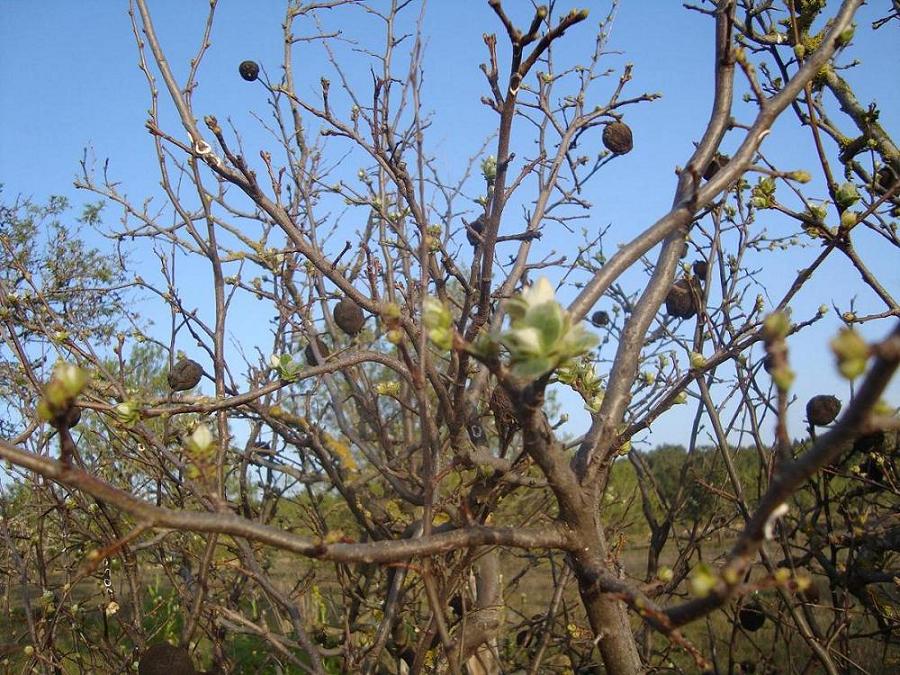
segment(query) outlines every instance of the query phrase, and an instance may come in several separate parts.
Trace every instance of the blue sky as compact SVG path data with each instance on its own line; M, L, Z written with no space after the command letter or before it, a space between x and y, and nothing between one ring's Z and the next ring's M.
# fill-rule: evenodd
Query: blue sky
M21 193L42 200L51 194L66 194L77 204L95 199L71 186L84 148L89 145L101 164L108 157L111 174L135 202L158 193L158 170L151 140L144 128L149 100L146 82L140 71L126 3L98 0L29 2L7 0L0 4L0 175L6 201ZM607 246L626 240L668 210L675 181L674 171L689 155L706 122L711 96L712 21L683 9L678 1L622 2L604 61L615 72L596 88L598 103L606 100L625 62L635 63L634 77L626 93L661 92L662 100L628 109L627 120L635 132L636 150L611 165L596 181L590 227L611 226ZM502 30L485 1L431 0L426 15L425 101L434 118L429 143L449 176L454 176L495 125L494 115L478 101L486 86L477 65L486 57L481 32ZM250 111L268 117L263 87L249 85L237 76L237 64L248 57L259 61L277 79L283 3L270 0L258 2L220 2L210 50L201 68L194 109L199 117L207 113L234 120L252 157L272 143ZM859 58L863 65L846 73L864 103L877 97L883 123L896 140L900 131L900 89L886 74L900 71L900 43L891 24L874 33L868 26L890 3L872 2L861 10L856 40L842 61ZM792 431L801 435L802 402L810 395L828 389L846 400L848 387L833 376L827 342L840 324L833 313L791 345L799 377ZM160 0L150 3L157 31L178 77L183 77L201 35L207 2ZM798 317L809 316L822 302L846 307L854 296L861 311L880 309L873 297L836 258L795 305ZM799 132L792 118L779 122L763 149L779 167L816 169L805 132ZM774 300L791 276L817 253L816 247L770 255L764 261ZM322 74L335 78L319 49L300 47L297 54L298 89L303 95L317 91ZM900 293L900 274L893 255L875 242L860 241L859 249L890 290ZM607 4L597 3L588 22L569 31L559 55L562 60L589 52L597 22L605 15ZM674 414L654 428L651 443L686 440L686 421ZM364 13L355 11L338 26L350 36L368 38ZM507 1L511 14L525 24L530 3ZM540 253L566 253L551 236L539 246ZM790 226L772 219L771 230L787 235ZM349 69L364 84L369 80L365 69ZM163 118L172 132L180 129L169 112ZM737 107L741 121L750 120L748 108ZM895 383L891 396L895 405L899 388ZM883 325L870 334L881 335L888 329ZM735 144L739 136L733 134L724 145ZM235 327L235 340L246 337ZM635 288L641 277L629 277Z

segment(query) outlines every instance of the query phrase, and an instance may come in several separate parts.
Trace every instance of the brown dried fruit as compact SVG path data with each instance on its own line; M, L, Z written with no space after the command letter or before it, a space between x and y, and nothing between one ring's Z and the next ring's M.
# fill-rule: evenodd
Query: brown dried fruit
M853 447L854 452L858 452L864 454L875 452L883 452L885 447L886 439L885 432L878 431L873 433L858 437L855 441Z
M607 125L604 129L602 136L602 141L605 147L611 152L615 154L626 154L633 149L633 135L629 126L622 122L614 122Z
M322 365L328 357L330 353L328 348L320 336L316 336L307 346L304 351L306 360L309 366L314 366ZM315 344L315 348L318 352L321 358L317 358L314 349L313 344Z
M877 174L877 183L882 189L886 191L891 189L897 180L890 166L884 165L879 170Z
M759 602L754 599L742 606L739 612L739 620L743 628L748 631L754 632L760 629L765 624L765 615Z
M259 73L259 67L257 63L251 60L245 60L239 66L239 72L242 78L247 81L250 82L257 80Z
M701 280L705 280L707 275L708 269L708 263L704 260L698 260L693 263L692 269L695 276Z
M353 300L348 297L344 297L335 307L333 311L333 318L342 331L351 336L354 336L361 332L365 322L363 311Z
M170 388L176 391L185 391L193 388L199 383L203 373L203 367L198 363L190 359L179 359L174 365L168 374L167 379Z
M868 456L861 466L861 470L867 479L873 482L880 483L884 481L884 471L876 455L873 454Z
M494 417L495 425L501 441L501 449L505 448L508 444L512 437L519 428L519 423L516 417L513 404L507 392L498 383L493 390L489 402L489 407Z
M809 586L797 593L802 602L809 604L818 604L821 598L821 592L819 587L815 582L811 581Z
M706 168L703 174L703 178L706 180L710 180L731 158L718 152L709 163Z
M145 651L140 660L138 667L138 675L196 675L196 671L186 649L182 647L176 647L166 642L161 642L152 645Z
M667 296L665 301L666 311L669 315L679 318L686 319L693 317L697 312L697 304L694 295L698 290L695 283L693 284L686 279L682 279L674 283Z
M606 326L609 322L609 314L605 311L595 311L591 316L590 320L593 325L599 328Z
M484 216L480 215L476 220L470 223L467 223L466 234L468 242L474 247L478 246L481 242L477 235L481 235L484 229Z
M58 430L64 423L66 427L70 429L76 426L79 422L81 418L81 407L72 404L64 414L49 420L49 424Z
M808 423L818 426L824 426L829 424L834 421L841 409L842 405L841 401L833 395L816 395L809 399L806 405L806 412Z

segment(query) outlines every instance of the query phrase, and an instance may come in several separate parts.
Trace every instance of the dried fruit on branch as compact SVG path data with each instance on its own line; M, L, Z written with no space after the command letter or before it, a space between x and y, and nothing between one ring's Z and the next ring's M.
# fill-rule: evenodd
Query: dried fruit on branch
M626 154L633 149L633 135L629 126L622 122L614 122L605 126L602 136L602 141L605 147L611 152L615 154Z
M808 423L818 426L824 426L829 424L834 421L841 409L842 405L841 401L833 395L815 395L806 403L806 412Z
M493 415L497 431L500 438L500 444L501 454L505 451L516 432L520 427L512 401L502 386L498 384L494 388L489 399L489 407Z
M591 323L596 327L601 327L606 326L609 322L609 314L605 311L595 311L591 316Z
M316 336L307 346L304 351L306 360L309 366L314 366L322 365L329 355L330 351L320 336ZM316 356L316 351L318 351L319 357Z
M480 215L476 220L470 223L466 223L466 233L467 239L471 246L476 247L480 242L479 236L483 233L484 227L484 216Z
M166 642L161 642L152 645L145 651L140 660L138 667L138 675L195 675L196 671L186 649L182 647L176 647Z
M257 63L251 60L246 60L241 63L239 67L239 72L242 78L247 81L250 82L257 80L259 73L259 67Z
M195 361L185 358L177 361L168 374L167 379L170 388L175 391L185 391L193 388L199 383L203 373L203 369L201 365Z
M761 605L758 601L752 600L742 606L739 612L739 620L743 628L748 631L754 632L760 629L764 624L766 618Z
M697 312L697 301L695 296L699 296L699 289L696 283L691 283L686 279L682 279L674 283L667 296L665 301L666 311L669 315L679 318L686 319L693 317Z
M53 427L57 429L61 428L63 425L67 428L73 428L78 424L81 418L81 407L72 404L63 415L52 418L49 420L49 424Z
M339 328L349 336L355 336L361 332L365 322L363 311L353 300L348 297L344 297L335 307L333 311L333 317Z

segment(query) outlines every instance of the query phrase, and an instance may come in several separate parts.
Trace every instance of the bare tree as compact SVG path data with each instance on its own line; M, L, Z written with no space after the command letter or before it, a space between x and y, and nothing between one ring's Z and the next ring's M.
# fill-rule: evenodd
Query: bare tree
M146 1L131 1L133 31L151 102L147 129L154 139L165 206L134 202L86 156L78 184L121 213L113 254L65 250L46 255L61 271L42 265L27 232L29 205L7 206L0 224L4 402L10 411L0 451L20 487L2 498L6 594L23 589L22 662L33 668L155 672L207 660L222 672L344 672L636 672L662 668L747 672L739 642L768 622L776 639L754 647L755 659L792 672L842 672L896 658L897 619L889 586L896 578L896 412L881 400L900 360L900 306L866 259L872 246L896 248L900 155L873 106L860 104L839 58L852 45L858 0L837 2L721 0L686 7L714 25L710 64L714 94L705 131L679 171L671 209L609 253L587 190L634 145L628 112L657 95L629 93L632 65L612 75L603 61L615 4L588 41L587 11L489 1L500 34L485 33L484 104L497 123L461 176L448 176L428 141L431 122L423 95L423 15L411 2L287 2L280 70L243 61L238 74L267 94L269 148L247 148L238 129L195 105L217 7L214 0L185 80L176 78ZM828 314L792 315L797 294L821 289L821 268L834 258L850 268L881 310L865 315L848 308L833 344L837 366L853 386L846 405L828 392L808 403L809 429L795 442L788 424L795 376L788 348L796 335ZM674 469L631 444L660 417L680 412L694 405L690 448ZM791 119L818 159L816 169L777 168L763 145L778 118ZM808 261L790 283L776 284L751 267L762 250L793 246ZM324 49L330 68L313 97L296 84L295 54L300 45ZM576 440L565 436L553 391L575 391L590 413L590 429ZM639 510L650 539L644 571L624 565L624 536ZM333 27L361 11L384 45L378 52ZM536 240L566 237L572 257L538 258ZM128 297L171 318L165 332L129 310ZM757 222L768 211L793 224L791 236L771 237ZM128 251L153 251L159 272L136 276ZM557 49L567 39L587 46L582 61L568 65ZM853 327L884 324L884 339L870 343ZM624 469L637 476L629 495L612 494ZM814 173L828 195L823 201L806 189ZM103 223L99 205L84 213L89 226ZM84 591L87 577L99 580L101 599ZM249 655L236 646L245 637L258 647ZM735 106L736 89L752 107Z

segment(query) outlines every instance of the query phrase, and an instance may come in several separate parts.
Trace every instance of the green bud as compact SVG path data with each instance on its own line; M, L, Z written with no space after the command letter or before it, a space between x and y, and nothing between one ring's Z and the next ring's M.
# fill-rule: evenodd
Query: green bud
M860 198L857 188L852 182L844 182L839 186L835 192L835 198L838 206L844 209L848 208L858 201Z
M763 335L765 342L770 343L783 339L789 334L791 327L790 318L783 312L774 312L765 319L763 326Z
M382 382L375 385L375 390L378 395L385 396L399 396L401 386L399 382L395 381L390 381L388 382Z
M772 379L780 391L788 391L792 385L795 379L795 373L787 365L774 369L771 375Z
M864 373L870 352L869 346L857 332L848 328L841 330L838 336L832 340L830 344L836 358L838 369L845 378L852 380Z
M853 38L855 33L855 26L850 26L843 31L837 36L836 44L839 47L847 46Z
M698 597L706 597L715 588L717 581L716 576L708 565L704 563L700 563L694 569L691 576L690 583L692 592Z
M850 230L856 225L858 221L858 217L856 213L849 210L845 210L841 215L840 224L841 228L845 230Z

